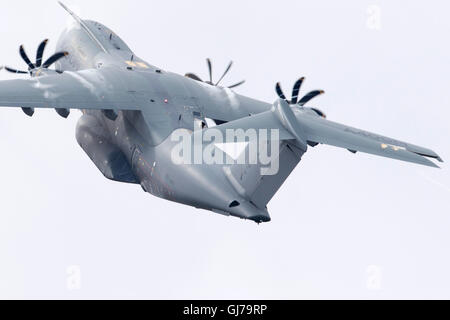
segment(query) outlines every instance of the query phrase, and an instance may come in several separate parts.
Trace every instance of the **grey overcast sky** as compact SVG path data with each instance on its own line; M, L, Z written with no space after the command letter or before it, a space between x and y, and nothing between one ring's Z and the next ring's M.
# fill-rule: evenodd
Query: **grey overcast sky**
M309 152L269 206L273 222L262 225L224 217L154 198L146 194L137 186L118 184L105 180L75 141L75 127L80 113L75 111L68 120L60 119L53 110L38 110L32 120L17 110L1 108L0 115L1 178L0 184L0 298L144 298L209 299L232 298L258 299L343 298L450 298L450 176L447 163L437 170L322 146ZM450 162L449 132L450 106L449 1L302 1L298 0L220 1L134 1L66 0L66 4L86 19L96 20L108 26L126 41L136 54L150 63L177 73L195 72L205 77L207 56L212 59L218 74L232 58L236 65L227 80L231 83L245 78L248 84L238 89L239 93L270 102L276 99L274 84L280 80L287 90L299 76L306 76L305 89L325 89L328 94L314 101L332 120L432 148ZM17 48L23 43L31 54L45 37L51 40L47 54L51 53L69 18L54 0L31 1L15 0L2 7L0 25L2 45L0 64L23 67ZM0 79L15 78L1 71Z

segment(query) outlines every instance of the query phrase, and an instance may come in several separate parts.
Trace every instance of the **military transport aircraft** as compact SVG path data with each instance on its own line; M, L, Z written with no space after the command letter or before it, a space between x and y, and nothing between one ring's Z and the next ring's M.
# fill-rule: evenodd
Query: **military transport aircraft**
M219 80L213 81L212 63L208 60L209 78L206 82L192 72L181 76L152 65L141 59L111 30L98 22L83 20L64 5L59 3L74 19L74 24L63 32L57 45L57 53L44 61L43 56L47 41L43 41L37 51L35 63L26 53L22 45L19 52L28 67L24 70L5 67L6 71L18 74L28 74L32 78L0 81L0 106L21 108L26 115L33 116L36 108L51 108L64 118L68 117L71 109L81 110L82 114L76 129L76 140L105 177L114 181L137 184L150 194L168 200L225 215L252 220L258 223L270 221L267 205L300 161L307 150L321 144L342 148L353 153L362 152L433 167L438 167L431 159L442 162L441 158L432 150L329 121L321 110L305 106L324 91L313 91L302 97L300 92L304 79L298 80L294 86L292 96L288 99L278 83L275 88L279 98L273 105L234 93L232 89L242 85L244 81L228 86L221 86L222 82L232 67L232 62ZM198 154L212 157L216 160L225 157L225 162L197 159ZM240 132L232 137L228 139L229 132ZM265 152L271 162L264 161ZM246 161L239 161L244 153ZM220 134L228 138L220 139Z

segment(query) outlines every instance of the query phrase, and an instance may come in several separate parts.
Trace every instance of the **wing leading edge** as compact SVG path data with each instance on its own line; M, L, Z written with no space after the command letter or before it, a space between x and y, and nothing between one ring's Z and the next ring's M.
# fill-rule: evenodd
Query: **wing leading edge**
M93 69L76 72L71 72L67 71L62 74L46 75L29 79L8 80L0 81L0 107L41 108L70 109L86 109L103 110L107 109L122 110L141 110L141 107L134 100L131 94L126 91L117 70L105 68L100 70Z

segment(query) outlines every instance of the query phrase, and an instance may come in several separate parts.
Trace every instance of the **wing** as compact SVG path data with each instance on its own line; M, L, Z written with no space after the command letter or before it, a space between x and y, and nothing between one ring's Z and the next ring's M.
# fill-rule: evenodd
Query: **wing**
M135 105L133 96L127 91L119 71L111 68L105 68L100 70L95 69L76 72L71 72L67 71L61 74L46 75L25 80L10 80L0 81L0 107L43 108L74 109L117 110L141 110L137 103Z
M322 118L308 115L305 115L301 117L297 117L300 124L304 128L307 141L314 143L324 144L347 149L352 152L362 152L389 158L415 163L438 168L439 167L427 158L431 158L443 162L441 158L433 151L429 149L365 131L336 123Z
M285 101L279 100L275 104L271 111L227 123L216 128L221 130L234 129L278 129L280 140L295 140L300 148L306 150L306 144L324 144L346 149L352 152L362 152L375 155L419 164L432 167L440 168L427 158L434 159L443 162L441 158L432 150L365 131L336 123L294 108L290 108Z

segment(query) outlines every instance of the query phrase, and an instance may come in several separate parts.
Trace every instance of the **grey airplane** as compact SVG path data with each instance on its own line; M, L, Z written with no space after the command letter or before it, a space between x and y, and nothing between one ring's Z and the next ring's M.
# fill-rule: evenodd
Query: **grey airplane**
M432 150L329 121L320 109L305 106L314 98L325 92L318 90L300 96L303 78L295 83L291 97L287 98L280 85L276 85L277 100L273 104L260 101L238 94L233 90L245 82L227 86L220 85L232 67L231 63L218 81L213 81L212 64L208 59L209 79L205 81L195 74L178 75L152 65L138 57L117 34L98 22L83 20L64 5L59 3L73 18L74 23L63 32L57 44L57 52L44 61L43 57L47 39L37 48L36 61L32 62L21 45L20 54L28 67L24 71L4 66L5 71L32 76L31 78L0 81L0 106L21 108L26 115L32 116L37 108L55 109L60 116L67 118L73 109L83 112L76 129L76 138L81 147L104 176L113 181L140 185L144 191L163 199L224 215L251 220L258 223L271 221L267 206L308 150L322 144L338 147L353 153L362 152L432 167L439 167L431 160L443 162L441 158ZM199 159L206 155L214 159Z

